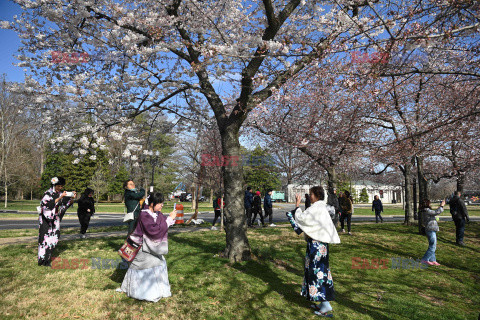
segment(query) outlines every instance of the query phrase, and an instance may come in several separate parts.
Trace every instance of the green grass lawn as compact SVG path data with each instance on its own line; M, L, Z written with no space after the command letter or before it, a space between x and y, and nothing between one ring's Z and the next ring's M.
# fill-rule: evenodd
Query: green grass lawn
M63 259L87 258L89 269L53 269L36 266L36 244L0 247L0 278L2 319L77 319L269 319L318 319L309 307L310 303L299 295L303 274L305 243L302 236L298 236L289 228L250 229L248 233L253 255L252 261L230 265L227 260L218 256L224 247L225 235L219 231L173 234L169 236L169 253L166 257L171 285L172 296L155 303L137 301L113 290L121 285L125 270L115 269L91 269L91 258L118 259L116 251L124 241L123 237L69 241L60 241L55 255ZM353 224L353 236L341 235L342 244L331 246L330 262L337 298L332 304L336 319L446 319L477 319L480 309L480 239L473 236L480 234L480 223L471 223L466 230L466 247L454 246L454 227L452 222L440 223L441 230L438 234L437 259L443 266L424 269L391 269L391 257L420 259L427 247L427 238L416 234L416 227L397 224ZM387 269L352 269L352 260L355 256L364 259L388 259Z

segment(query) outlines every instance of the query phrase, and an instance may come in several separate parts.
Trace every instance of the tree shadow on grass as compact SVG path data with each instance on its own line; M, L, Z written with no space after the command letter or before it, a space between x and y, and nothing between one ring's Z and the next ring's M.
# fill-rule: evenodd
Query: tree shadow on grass
M305 300L300 294L301 285L294 283L287 283L277 274L277 270L271 267L271 263L275 264L274 258L275 254L275 250L272 251L265 256L260 255L257 259L241 263L234 263L231 267L245 274L257 279L261 283L265 283L265 288L263 292L255 295L255 299L251 299L241 306L243 309L252 310L242 319L264 319L261 315L257 316L255 310L262 308L266 308L273 309L272 305L266 302L267 297L274 291L286 299L288 302L293 303L303 308L307 308L311 303ZM181 243L197 248L206 253L216 254L219 250L224 248L224 245L214 244L194 241L190 239L174 239ZM300 282L303 275L303 270L291 267L287 264L282 264L281 268L298 276ZM242 287L243 283L233 276L229 281L230 290L234 290ZM275 310L280 314L285 314L286 309L282 307ZM303 253L302 258L299 262L299 267L303 266ZM252 249L252 253L263 251L259 249ZM297 318L298 315L292 313L290 318Z

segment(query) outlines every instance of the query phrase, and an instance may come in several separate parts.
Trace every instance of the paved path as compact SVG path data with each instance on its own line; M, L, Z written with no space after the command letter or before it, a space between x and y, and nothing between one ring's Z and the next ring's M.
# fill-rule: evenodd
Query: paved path
M24 244L29 243L36 243L38 240L38 236L28 236L26 237L0 238L0 245ZM101 232L87 233L87 239L99 238L114 237L126 237L126 231L113 231L109 232ZM202 231L210 231L210 229L205 227L195 226L189 227L171 227L169 230L169 234L173 234L193 232ZM76 240L80 239L80 234L66 234L60 236L60 241Z

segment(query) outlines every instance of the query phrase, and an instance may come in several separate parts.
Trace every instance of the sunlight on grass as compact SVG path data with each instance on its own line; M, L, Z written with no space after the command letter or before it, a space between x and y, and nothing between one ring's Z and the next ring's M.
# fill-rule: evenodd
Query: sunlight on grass
M55 255L64 260L88 259L88 269L50 269L36 266L36 244L0 247L0 285L2 289L2 319L28 318L33 319L55 318L62 319L248 319L318 319L308 307L310 303L299 295L303 274L304 240L289 228L266 228L247 231L253 254L251 261L230 265L227 260L217 256L224 249L225 233L215 231L173 234L169 235L170 251L166 257L173 296L155 303L137 301L113 290L121 284L125 269L92 269L91 258L118 259L117 251L125 238L88 239L81 241L60 241ZM466 247L454 246L454 223L441 223L437 248L437 259L443 266L424 269L392 269L390 259L394 257L420 259L427 247L427 239L415 233L416 228L398 224L368 225L353 225L354 236L341 235L342 244L331 246L330 260L337 298L332 304L336 319L474 319L478 317L480 302L480 238L473 238L480 233L480 223L470 223L466 229ZM388 259L387 269L352 269L352 257L367 259Z

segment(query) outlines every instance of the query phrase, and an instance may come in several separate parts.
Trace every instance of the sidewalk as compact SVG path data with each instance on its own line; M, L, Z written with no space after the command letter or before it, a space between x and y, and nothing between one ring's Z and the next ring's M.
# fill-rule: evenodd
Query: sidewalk
M31 243L36 243L38 240L38 236L30 236L26 237L20 237L4 238L0 238L0 245L26 244ZM101 232L89 233L87 232L85 240L97 238L118 237L126 237L127 231L112 231L110 232ZM168 233L171 234L185 233L189 232L204 231L210 231L210 228L193 226L191 227L171 228ZM60 241L64 241L77 240L81 239L79 234L68 234L60 236Z

